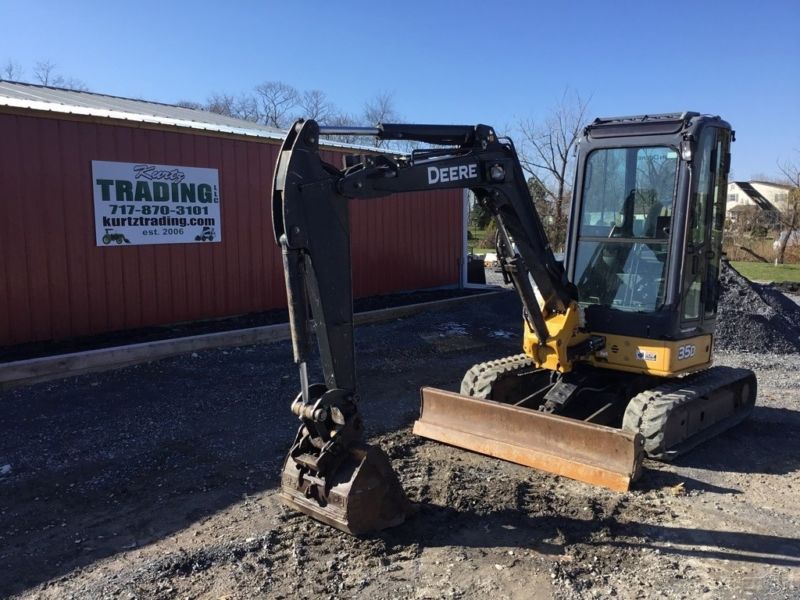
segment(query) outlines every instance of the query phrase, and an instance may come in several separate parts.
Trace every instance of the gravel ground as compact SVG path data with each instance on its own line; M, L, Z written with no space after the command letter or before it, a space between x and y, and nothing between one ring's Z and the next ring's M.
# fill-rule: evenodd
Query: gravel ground
M506 284L503 279L503 276L501 272L496 272L494 267L485 269L486 285L493 285L503 287L509 289L513 289L513 284Z
M463 372L473 363L519 351L519 302L510 292L460 306L445 313L433 312L357 329L359 373L369 434L386 449L411 499L418 503L419 512L402 526L367 539L355 539L283 508L275 495L281 461L297 426L287 407L298 386L287 343L207 351L109 372L45 383L0 394L3 436L0 442L0 595L24 598L474 598L795 598L800 596L800 451L800 375L795 354L721 352L718 363L754 368L759 378L759 400L752 418L673 464L647 463L645 473L632 492L617 494L417 438L408 429L418 410L417 389L422 383L455 389Z
M36 342L9 346L0 346L0 363L39 357L154 341L264 326L288 322L288 309L275 309L263 312L244 314L225 318L176 323L167 325L108 332L100 334L55 341ZM373 296L355 299L353 308L356 313L377 310L424 302L430 302L481 293L478 289L435 288L425 290Z

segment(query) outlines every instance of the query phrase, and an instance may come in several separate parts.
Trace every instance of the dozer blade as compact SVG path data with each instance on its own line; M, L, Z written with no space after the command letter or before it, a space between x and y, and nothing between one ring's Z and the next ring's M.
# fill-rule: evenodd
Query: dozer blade
M303 475L296 461L289 455L284 465L280 497L288 505L318 520L352 535L361 535L402 524L410 510L410 505L386 454L378 446L360 445L351 449L348 456L335 471L318 501L316 491L320 482L317 478Z
M426 387L421 389L421 413L413 428L415 434L465 449L617 491L628 491L631 482L639 477L643 456L642 436L609 427L548 414L507 404L462 395L447 391Z

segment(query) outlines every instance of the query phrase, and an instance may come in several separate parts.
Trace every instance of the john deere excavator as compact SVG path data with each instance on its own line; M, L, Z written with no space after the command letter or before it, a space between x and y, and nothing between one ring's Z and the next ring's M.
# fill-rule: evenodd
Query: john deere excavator
M639 475L643 458L670 459L739 422L753 409L757 382L751 370L711 366L732 129L719 117L688 113L598 119L587 127L578 146L576 174L564 263L555 258L534 205L513 143L487 126L381 124L374 128L322 128L312 120L296 122L288 133L278 158L273 187L274 235L282 249L295 363L299 364L301 389L291 407L302 423L283 467L281 493L285 502L315 518L356 535L400 524L411 507L384 451L364 443L355 370L348 199L376 198L403 191L467 187L497 221L499 258L523 305L523 353L472 366L463 378L459 393L423 387L420 416L413 427L417 435L616 490L625 490ZM347 156L342 169L320 160L319 135L372 135L381 140L410 140L427 145L406 155L371 153ZM309 383L307 365L312 331L319 345L323 382Z

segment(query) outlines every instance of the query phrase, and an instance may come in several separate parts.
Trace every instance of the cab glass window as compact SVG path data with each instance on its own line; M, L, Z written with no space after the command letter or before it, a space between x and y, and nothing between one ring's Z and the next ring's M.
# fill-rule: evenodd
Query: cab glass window
M677 149L669 147L637 147L595 150L588 156L584 177L575 276L580 303L584 305L598 305L626 311L653 312L663 305L664 300L668 247L679 158Z
M637 148L603 149L592 152L587 160L583 191L583 204L580 225L580 236L614 238L668 238L678 163L678 151L669 147L642 147Z

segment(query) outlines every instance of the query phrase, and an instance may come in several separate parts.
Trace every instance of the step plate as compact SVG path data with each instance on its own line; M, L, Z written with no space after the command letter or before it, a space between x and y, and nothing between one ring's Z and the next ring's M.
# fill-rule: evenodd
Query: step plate
M451 445L617 491L627 491L640 474L643 457L643 442L640 434L544 413L497 402L462 395L425 386L421 391L421 406L420 417L413 425L414 434Z

